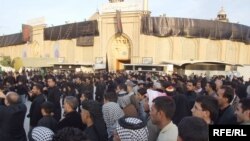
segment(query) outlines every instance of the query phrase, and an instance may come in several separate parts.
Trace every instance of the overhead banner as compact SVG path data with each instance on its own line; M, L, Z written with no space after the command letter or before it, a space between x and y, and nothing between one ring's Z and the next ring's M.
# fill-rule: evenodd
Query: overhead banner
M121 11L117 10L116 9L116 13L117 27L117 32L118 34L122 34L123 32L123 30L121 18Z
M47 40L55 40L70 39L77 38L83 36L87 36L92 35L90 36L95 36L99 35L98 26L98 24L96 20L95 21L91 21L81 22L69 24L52 27L46 28L44 30L44 39Z
M247 44L250 44L250 27L248 26L242 25L240 24L223 22L210 20L192 19L182 18L160 17L150 17L146 16L142 18L141 33L146 35L150 35L162 37L175 36L181 36L188 37L216 39L221 40L223 39L227 40L231 40L243 42Z

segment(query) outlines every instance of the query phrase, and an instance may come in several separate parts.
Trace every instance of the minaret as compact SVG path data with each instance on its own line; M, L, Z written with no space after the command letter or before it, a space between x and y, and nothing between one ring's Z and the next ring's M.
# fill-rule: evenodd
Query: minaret
M226 22L230 22L229 21L227 17L227 15L223 8L223 6L220 11L219 11L217 16L216 21Z
M148 11L148 0L143 0L143 9L144 11Z
M150 15L150 12L148 8L148 0L143 0L143 13L146 15Z

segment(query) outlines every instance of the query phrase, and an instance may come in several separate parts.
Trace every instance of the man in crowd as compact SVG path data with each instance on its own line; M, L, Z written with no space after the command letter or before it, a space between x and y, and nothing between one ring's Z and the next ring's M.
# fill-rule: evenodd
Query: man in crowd
M234 91L231 87L227 86L222 86L218 89L217 94L218 92L218 101L220 110L219 111L219 116L217 120L216 124L236 124L236 116L234 114L234 110L232 106L230 104L233 99L234 95Z
M174 116L175 108L175 103L173 99L169 97L165 96L160 96L162 97L158 97L153 100L153 104L151 108L150 115L151 119L153 124L157 125L161 130L157 139L157 141L175 141L177 140L178 132L177 126L172 122L172 117Z
M54 104L54 114L55 114L54 116L57 121L59 121L61 118L61 111L60 98L61 94L57 86L56 85L56 81L54 77L49 77L47 81L48 83L49 88L48 89L48 101L49 101Z
M245 99L241 99L235 112L235 113L237 117L237 122L243 125L250 125L250 98L243 98Z
M2 103L0 102L0 113L1 113L0 120L0 141L26 141L26 134L23 126L26 112L27 110L26 106L22 103L20 97L17 93L13 92L8 92L6 95L6 96L1 92L0 91L0 101L1 101L1 99L4 99L4 103Z
M78 101L76 97L70 96L68 96L65 98L64 105L65 118L64 118L58 123L58 127L57 129L59 130L65 127L71 127L78 128L82 130L86 129L85 128L85 127L82 123L80 113L79 114L76 110L78 106Z
M176 141L208 141L208 127L206 123L203 119L196 117L186 117L181 120L181 121L178 125L178 133L179 131L178 140Z
M43 87L41 85L37 84L35 84L32 89L31 93L29 94L32 99L33 99L29 112L28 116L30 119L30 128L36 127L38 123L38 121L42 118L41 107L42 103L45 102L45 96L42 92Z
M192 109L191 109L193 117L194 116L199 117L203 119L208 124L214 124L218 116L219 111L219 107L217 99L211 96L198 96Z

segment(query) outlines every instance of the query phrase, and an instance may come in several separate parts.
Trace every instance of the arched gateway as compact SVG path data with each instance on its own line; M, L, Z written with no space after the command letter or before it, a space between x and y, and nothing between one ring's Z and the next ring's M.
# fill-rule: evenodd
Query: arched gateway
M123 65L123 64L130 63L131 59L131 50L132 44L129 38L129 37L124 34L120 35L114 35L110 40L108 46L108 55L109 69L112 70L122 70L124 68Z

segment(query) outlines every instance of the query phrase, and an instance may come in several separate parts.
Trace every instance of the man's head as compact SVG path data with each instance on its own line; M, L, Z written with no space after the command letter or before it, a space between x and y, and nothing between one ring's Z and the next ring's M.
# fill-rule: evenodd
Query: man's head
M43 116L52 115L53 111L54 111L54 107L53 103L52 103L48 101L47 101L43 103L42 102L41 108L41 112Z
M33 85L32 90L32 94L36 95L40 95L43 91L43 89L42 85L38 84L34 84L36 85Z
M113 92L108 92L104 94L104 103L111 102L117 102L118 97L117 94L116 94Z
M56 84L56 79L53 77L49 78L48 78L47 82L49 87L54 87Z
M137 90L139 91L138 92L136 96L136 97L139 101L143 100L146 96L147 91L146 88L141 88Z
M205 88L206 92L216 91L216 86L214 82L207 82Z
M145 123L141 119L133 117L123 117L118 120L118 124L117 124L115 132L114 130L114 135L113 140L116 141L122 141L130 139L128 140L133 141L147 141L149 136L147 127Z
M119 84L116 89L116 93L119 93L121 91L127 91L127 86L124 84Z
M21 100L19 95L15 92L8 92L6 95L5 104L6 106L13 105L21 103Z
M83 123L88 125L94 122L94 120L100 117L102 117L102 111L100 106L98 102L97 101L87 100L89 101L84 101L82 102L81 115L82 121Z
M217 92L218 96L218 100L220 108L224 108L230 104L230 103L233 99L234 95L234 91L231 87L227 86L223 86L219 88Z
M182 119L178 125L178 137L177 141L208 141L208 126L204 120L200 118L196 117L186 117Z
M160 96L162 97L158 97L153 100L153 104L150 111L150 116L153 123L157 125L160 125L163 120L171 121L172 118L174 114L176 107L174 100L172 98L164 96Z
M194 82L192 81L187 81L186 87L187 89L187 91L194 91L195 85L194 87Z
M78 101L76 97L71 96L67 96L66 98L65 96L64 105L64 109L65 113L68 113L76 110L78 106Z
M217 118L219 110L218 102L217 99L211 96L198 96L196 100L194 105L192 109L191 108L192 114L193 116L202 118L203 119L208 123L206 124L211 124L211 122L214 122Z
M237 122L241 123L242 122L246 122L250 121L250 98L244 98L246 99L241 99L236 109L235 113L237 117Z

